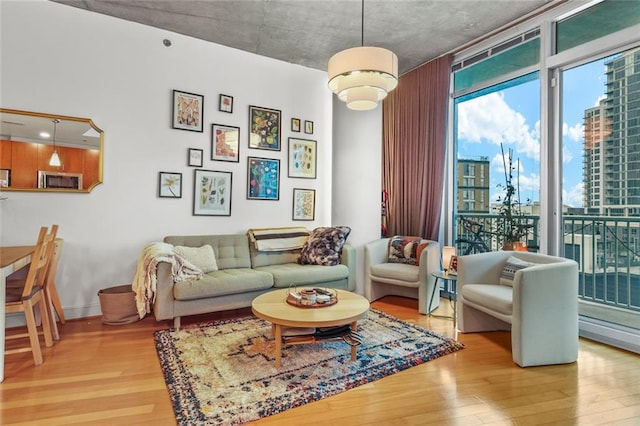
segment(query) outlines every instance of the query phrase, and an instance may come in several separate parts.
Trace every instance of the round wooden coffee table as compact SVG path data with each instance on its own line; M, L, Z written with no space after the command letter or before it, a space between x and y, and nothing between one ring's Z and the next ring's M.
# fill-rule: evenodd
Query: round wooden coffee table
M340 290L330 290L337 292L338 302L332 306L313 308L296 307L287 303L286 299L289 289L270 291L257 297L252 301L252 311L257 317L272 323L273 332L275 341L275 367L281 367L282 340L282 326L303 328L310 327L329 327L350 324L353 331L357 329L357 321L365 317L369 309L369 301L356 293ZM351 346L351 361L356 359L356 346ZM311 343L316 340L311 340L306 343Z

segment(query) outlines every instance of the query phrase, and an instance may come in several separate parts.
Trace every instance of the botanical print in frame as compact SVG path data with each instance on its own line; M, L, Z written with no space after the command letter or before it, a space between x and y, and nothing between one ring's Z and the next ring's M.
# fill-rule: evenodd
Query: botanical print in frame
M203 116L204 96L192 93L173 90L172 128L177 129L186 130L190 131L203 132Z
M305 120L305 133L309 134L313 134L313 129L314 125L313 121L309 121Z
M279 200L279 188L280 160L254 157L247 157L247 199L266 200Z
M300 126L301 122L300 119L296 118L292 118L291 121L291 131L294 132L300 132Z
M231 216L232 172L230 172L196 169L194 172L194 190L193 215L224 216Z
M316 141L296 138L289 138L288 141L288 177L299 178L316 178Z
M211 160L235 162L239 162L239 147L240 129L239 127L216 124L212 124L211 158Z
M233 97L228 95L220 94L219 101L219 111L228 113L232 113L233 111Z
M203 150L201 149L189 148L188 151L188 166L197 167L202 167L203 165Z
M182 173L168 172L159 172L158 196L162 198L182 198Z
M314 220L315 214L315 190L311 189L293 188L293 220L307 220L311 221Z
M281 151L281 110L272 109L254 106L250 106L249 113L250 124L249 125L249 148Z

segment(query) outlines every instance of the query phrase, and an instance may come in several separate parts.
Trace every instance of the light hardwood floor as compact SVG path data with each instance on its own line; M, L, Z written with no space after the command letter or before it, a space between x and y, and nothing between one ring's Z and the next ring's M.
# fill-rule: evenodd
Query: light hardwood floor
M463 350L332 397L261 420L256 424L299 425L325 424L340 425L534 425L545 424L568 425L594 425L599 424L640 425L640 356L583 339L580 343L579 361L575 364L558 366L519 368L511 361L509 332L475 334L459 334L457 338L467 346ZM170 327L168 322L156 323L152 316L137 323L124 326L103 326L98 318L69 321L61 330L61 340L52 347L44 349L44 364L36 368L29 353L6 356L6 380L0 386L0 424L32 424L55 425L85 424L98 425L173 425L175 419L153 344L153 330ZM376 308L405 320L416 323L450 337L455 337L452 321L418 314L416 301L397 297L387 297L372 304ZM249 314L247 310L184 319L183 323ZM444 299L438 313L450 313L449 301Z

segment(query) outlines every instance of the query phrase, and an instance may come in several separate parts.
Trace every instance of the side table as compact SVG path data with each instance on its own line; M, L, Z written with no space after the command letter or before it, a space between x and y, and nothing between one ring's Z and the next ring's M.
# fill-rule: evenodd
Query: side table
M456 326L456 317L457 283L457 276L449 273L445 271L437 271L430 274L436 278L432 293L429 302L428 311L430 316L441 318L453 319L454 327ZM453 311L453 316L431 315L431 308L434 296L438 287L438 280L442 280L445 282L451 282L451 287L450 289L453 294L454 298Z

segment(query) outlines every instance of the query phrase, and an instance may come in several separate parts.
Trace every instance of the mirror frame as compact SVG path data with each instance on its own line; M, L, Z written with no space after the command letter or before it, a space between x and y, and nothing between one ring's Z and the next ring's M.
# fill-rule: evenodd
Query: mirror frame
M86 123L100 135L98 166L98 172L97 181L92 185L85 189L44 188L27 188L5 187L0 187L0 192L55 192L78 193L90 193L95 187L103 182L103 165L104 143L104 131L95 125L91 119L53 114L27 111L4 108L0 108L0 113L14 114L49 119L58 119L62 121L70 121Z

